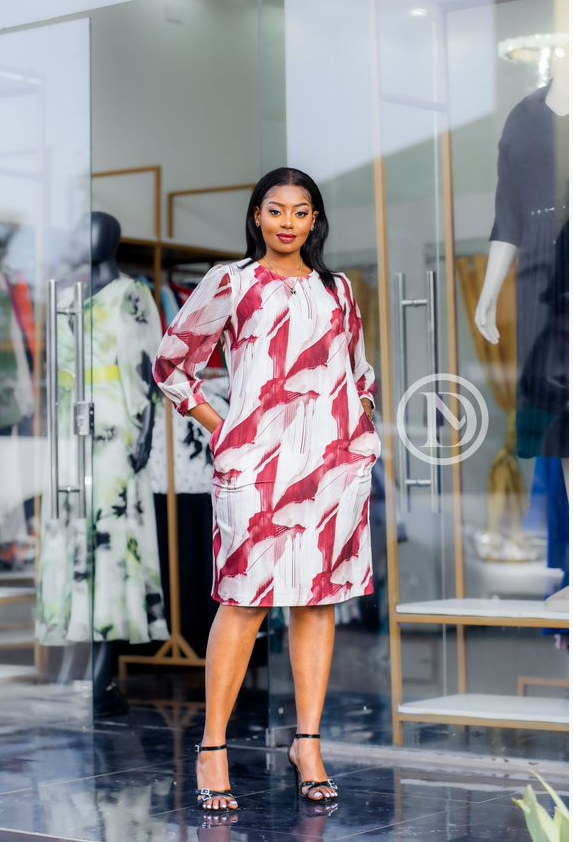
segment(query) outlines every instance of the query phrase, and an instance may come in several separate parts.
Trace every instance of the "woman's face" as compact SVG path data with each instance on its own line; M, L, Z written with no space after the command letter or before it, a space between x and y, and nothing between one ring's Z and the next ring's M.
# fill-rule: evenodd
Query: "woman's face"
M309 194L301 187L290 185L283 185L272 189L266 195L262 202L260 207L255 208L255 223L259 224L267 249L285 256L298 253L308 237L318 213L313 210Z

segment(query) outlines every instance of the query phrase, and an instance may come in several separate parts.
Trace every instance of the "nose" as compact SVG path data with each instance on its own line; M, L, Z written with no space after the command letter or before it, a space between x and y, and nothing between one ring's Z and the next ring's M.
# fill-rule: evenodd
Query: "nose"
M288 212L284 215L283 220L283 227L287 229L289 229L293 227L293 221L292 216L290 212Z

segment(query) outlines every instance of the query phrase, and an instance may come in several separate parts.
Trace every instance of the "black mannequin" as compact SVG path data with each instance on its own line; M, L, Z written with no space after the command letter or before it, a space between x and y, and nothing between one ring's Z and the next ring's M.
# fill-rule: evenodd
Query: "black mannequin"
M117 219L105 212L93 212L88 216L83 217L78 226L72 242L71 261L78 269L87 266L91 267L92 297L97 295L103 288L120 277L120 272L116 260L116 255L121 237L121 226ZM113 641L94 642L93 649L93 692L95 716L108 716L128 713L129 706L112 679L113 656ZM128 457L135 474L143 469L147 463L150 455L155 414L155 405L151 398L155 385L152 374L150 361L148 369L139 372L141 377L149 386L149 400L141 418L142 425L133 453ZM88 245L91 241L91 254L88 253ZM142 362L141 367L147 364Z
M119 222L111 215L101 212L92 212L91 217L91 263L92 295L96 294L105 286L119 277L120 272L116 262L116 255L121 237L121 227Z
M97 211L83 217L78 225L72 242L71 259L74 266L79 268L91 265L92 297L121 274L116 261L116 254L121 238L121 226L117 219L109 214ZM155 416L155 405L150 399L142 417L142 427L133 452L129 457L131 465L135 473L143 469L147 464L151 450L153 428ZM145 370L140 372L141 377L149 386L149 397L156 388L152 373L151 360ZM87 226L91 224L91 255L88 250Z

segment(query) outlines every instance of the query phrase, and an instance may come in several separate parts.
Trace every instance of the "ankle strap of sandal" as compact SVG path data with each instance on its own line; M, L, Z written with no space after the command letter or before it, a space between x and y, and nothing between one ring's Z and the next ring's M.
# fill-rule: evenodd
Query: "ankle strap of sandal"
M296 733L295 735L295 739L307 738L314 739L320 739L320 734L312 734Z
M204 746L196 743L195 748L196 753L207 751L212 751L223 750L227 748L226 744L218 746Z

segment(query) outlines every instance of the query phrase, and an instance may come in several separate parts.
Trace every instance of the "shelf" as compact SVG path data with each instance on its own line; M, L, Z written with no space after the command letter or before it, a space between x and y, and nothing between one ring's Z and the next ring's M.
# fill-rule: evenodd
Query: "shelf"
M538 600L469 599L450 599L401 604L396 607L397 621L401 623L468 625L479 626L498 626L556 628L569 628L569 613L552 607L546 601Z
M10 629L0 629L0 649L10 649L27 648L33 646L35 641L34 627Z
M35 599L35 589L30 587L0 587L0 604L33 602Z
M207 248L165 239L161 240L141 238L123 237L118 248L117 261L121 263L145 267L152 263L155 248L161 249L161 258L162 266L169 267L199 262L212 263L220 261L227 262L241 259L242 253L231 252L215 248Z
M36 668L31 666L21 666L4 664L0 664L0 682L4 682L25 679L32 679L38 676Z
M398 717L404 722L447 723L466 725L480 725L513 728L525 728L560 731L568 730L568 699L479 694L457 694L402 704L398 706Z

